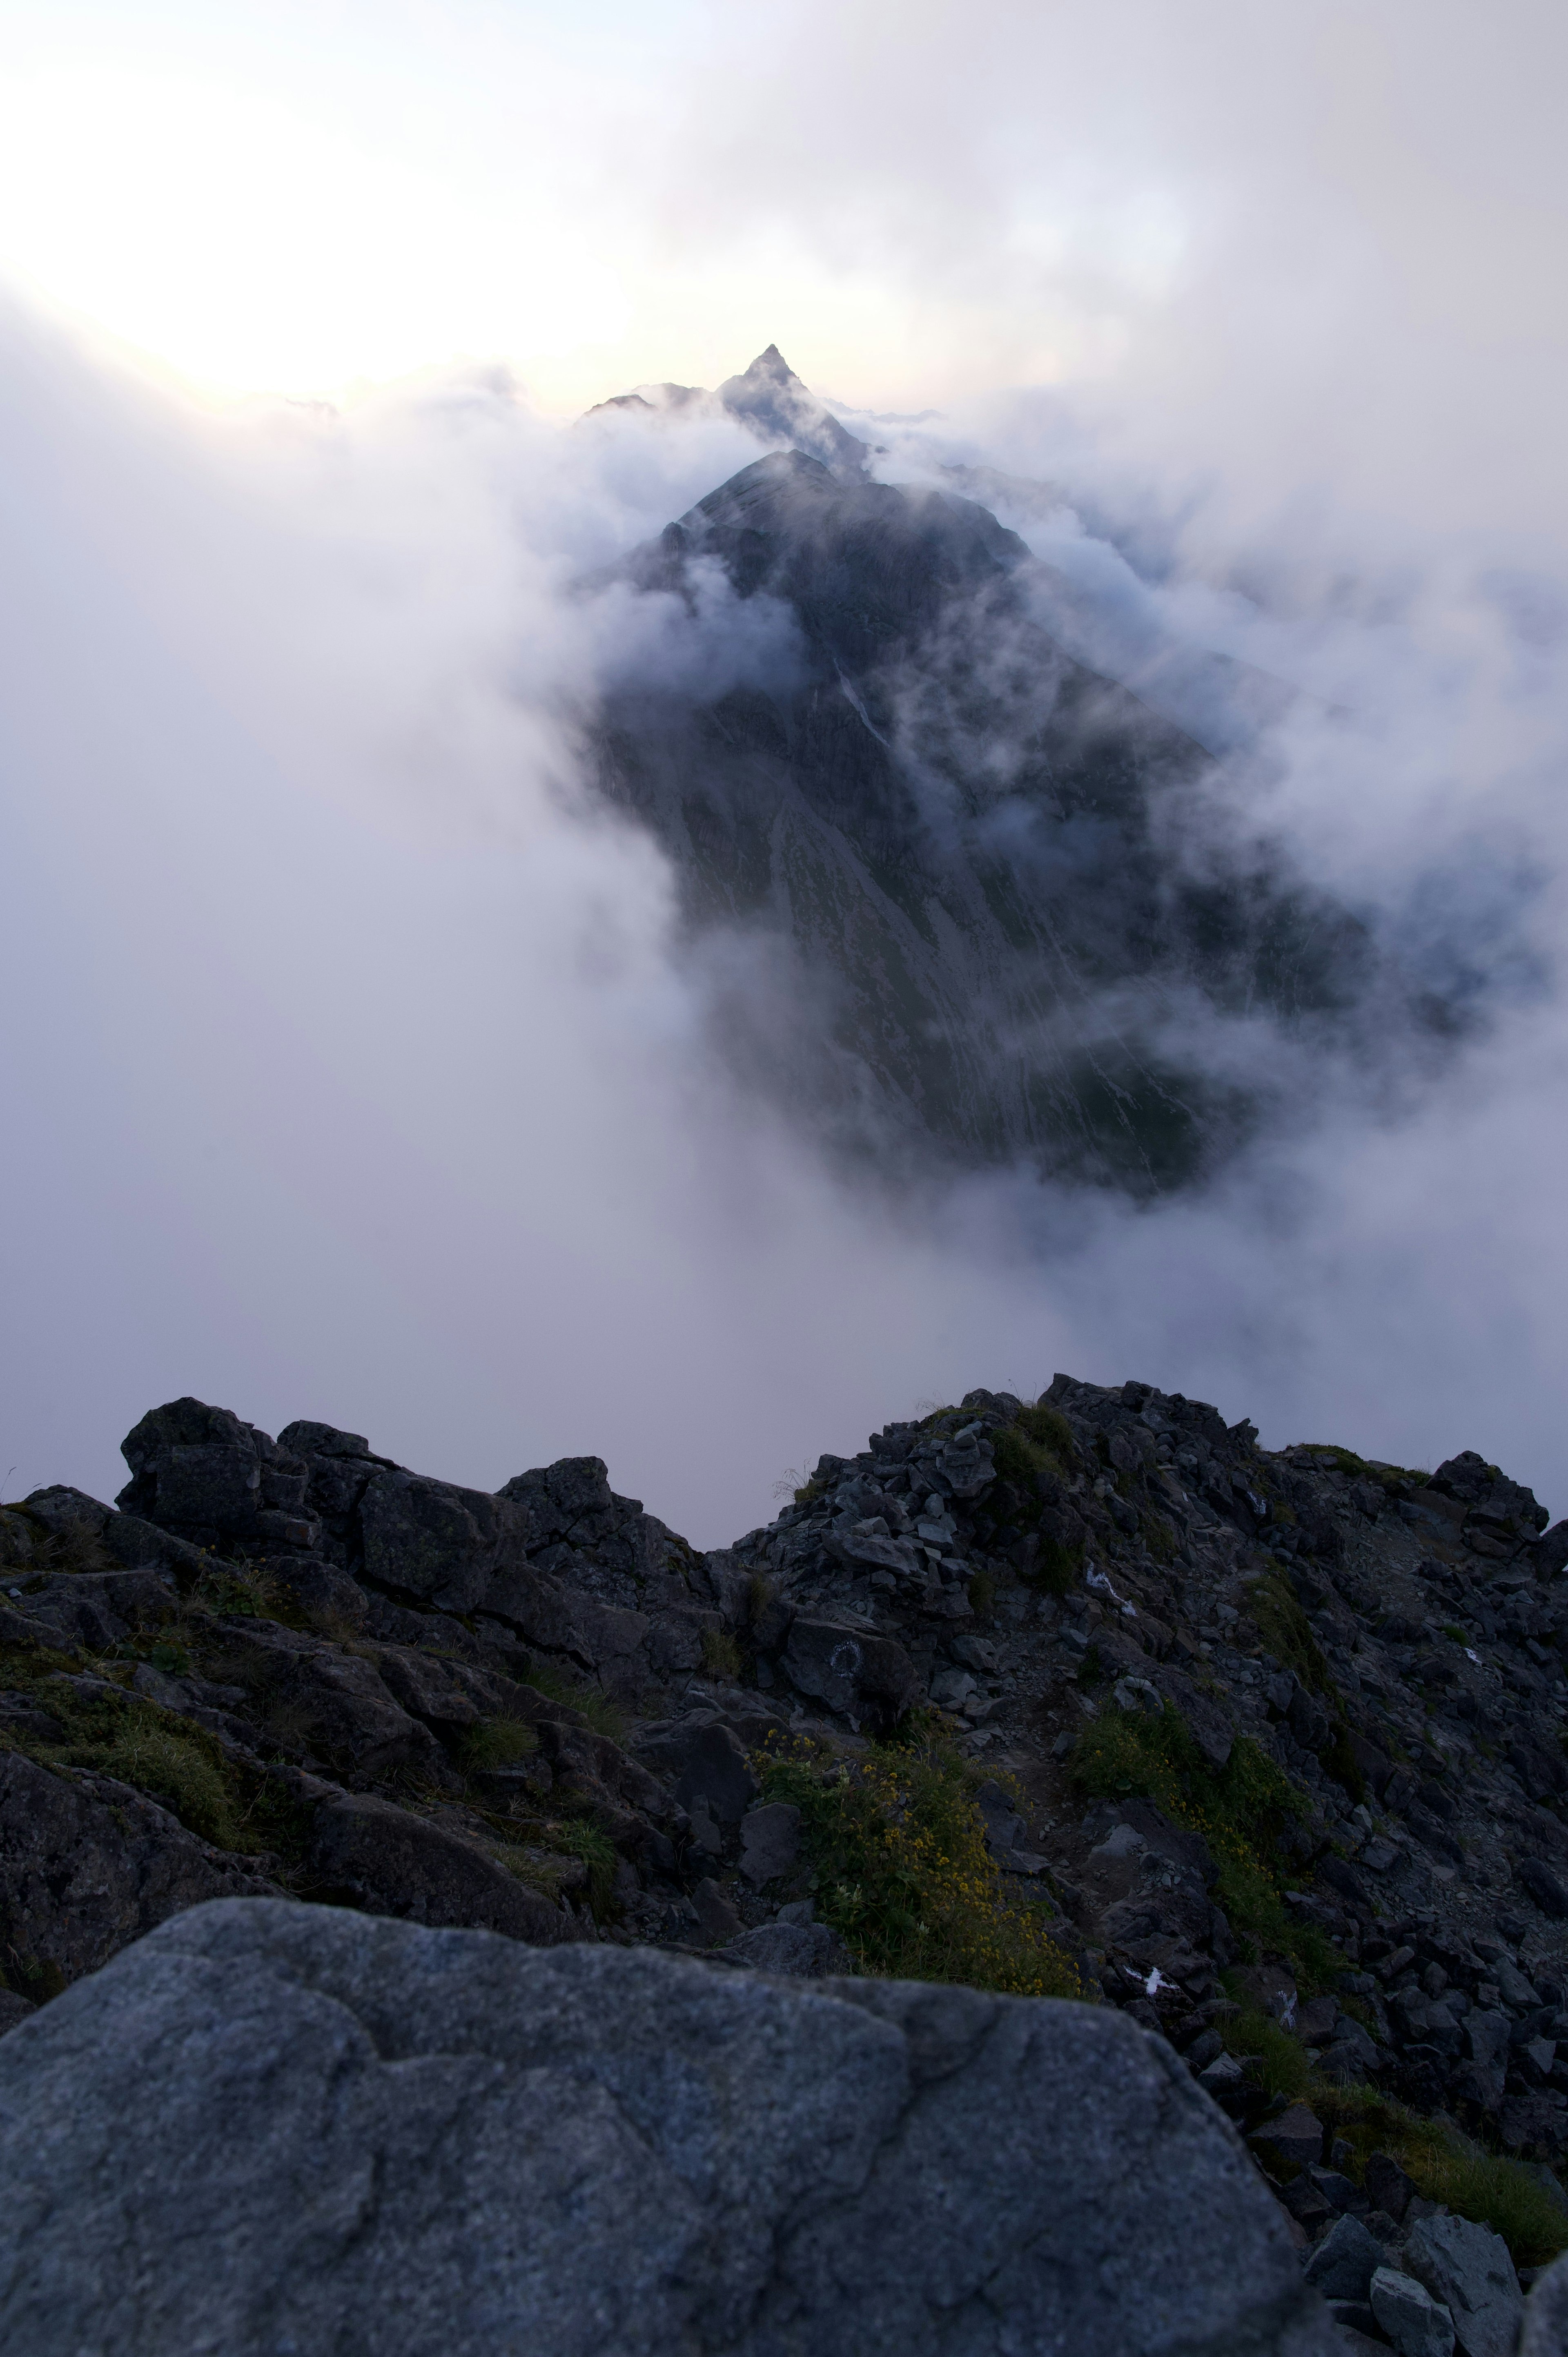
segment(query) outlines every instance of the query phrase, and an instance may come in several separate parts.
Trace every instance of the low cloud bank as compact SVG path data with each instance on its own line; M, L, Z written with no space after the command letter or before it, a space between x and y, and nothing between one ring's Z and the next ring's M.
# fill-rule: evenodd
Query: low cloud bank
M757 454L740 426L709 418L544 425L493 371L437 380L344 415L281 407L220 423L178 409L16 307L0 315L0 764L5 801L5 1361L0 1401L0 1488L119 1486L114 1441L150 1403L190 1390L273 1428L299 1415L348 1423L392 1456L489 1487L563 1452L603 1454L617 1485L708 1544L766 1517L781 1469L979 1382L1037 1392L1058 1366L1104 1381L1135 1374L1257 1418L1266 1441L1332 1437L1415 1464L1474 1445L1563 1508L1564 1246L1560 1211L1568 1032L1551 961L1562 920L1564 617L1552 576L1472 544L1460 562L1413 545L1399 582L1380 522L1360 581L1327 583L1259 522L1247 581L1225 576L1207 519L1054 403L885 433L886 479L983 465L1061 490L993 501L1068 586L1084 654L1128 675L1155 659L1229 738L1219 786L1233 822L1268 837L1472 999L1477 1028L1440 1075L1402 1061L1374 1089L1328 1078L1306 1123L1274 1130L1206 1194L1140 1211L1002 1173L900 1203L832 1179L782 1123L733 1090L709 1048L702 976L678 952L671 878L646 841L585 799L579 732L599 688L639 672L705 694L790 664L789 616L739 601L715 574L695 611L582 583ZM1258 672L1299 692L1262 721L1241 687Z

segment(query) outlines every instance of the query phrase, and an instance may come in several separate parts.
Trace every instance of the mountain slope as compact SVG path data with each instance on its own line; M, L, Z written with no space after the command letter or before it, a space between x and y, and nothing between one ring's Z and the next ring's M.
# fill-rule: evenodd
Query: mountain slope
M941 491L880 485L791 447L745 468L618 568L623 582L696 606L703 570L718 566L740 600L774 599L796 634L794 667L707 701L647 684L607 696L592 735L599 787L647 823L671 856L714 987L723 1037L736 1065L840 1149L895 1168L1015 1161L1144 1193L1200 1178L1246 1136L1261 1108L1257 1086L1224 1071L1234 1057L1191 1044L1205 1027L1262 1014L1299 1030L1339 1026L1374 974L1369 944L1353 918L1291 883L1265 855L1227 838L1204 811L1208 755L1130 692L1069 656L1035 619L1029 551L982 506Z

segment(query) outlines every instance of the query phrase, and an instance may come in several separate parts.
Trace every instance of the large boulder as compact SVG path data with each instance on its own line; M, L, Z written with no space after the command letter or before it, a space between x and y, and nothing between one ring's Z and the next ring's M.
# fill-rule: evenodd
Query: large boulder
M232 1414L187 1396L148 1412L121 1444L133 1478L115 1501L124 1512L198 1545L244 1551L263 1544L312 1545L319 1535L319 1525L306 1509L306 1467L266 1435Z
M181 1917L21 2024L0 2043L0 2334L9 2357L169 2357L172 2352L371 2351L379 2357L622 2356L762 2357L1070 2350L1074 2356L1330 2357L1338 2344L1316 2295L1303 2285L1284 2222L1226 2124L1165 2046L1112 2012L928 1986L854 1981L791 1983L609 1945L534 1950L479 1932L435 1932L317 1907L240 1901Z
M872 1733L886 1732L921 1698L922 1686L913 1663L897 1641L878 1635L865 1627L797 1615L791 1623L782 1664L796 1688Z
M538 1891L524 1886L473 1841L375 1796L349 1794L317 1809L307 1862L315 1889L350 1905L428 1924L478 1927L537 1945L554 1945L585 1937L578 1922Z

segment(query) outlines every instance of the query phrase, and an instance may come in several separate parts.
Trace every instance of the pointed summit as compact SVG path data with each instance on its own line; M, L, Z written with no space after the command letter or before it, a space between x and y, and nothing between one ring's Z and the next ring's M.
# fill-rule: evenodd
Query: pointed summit
M732 377L718 388L718 400L731 414L769 441L786 444L817 459L843 479L856 479L864 478L869 447L850 434L791 370L775 344L770 344L742 374Z
M650 411L671 414L694 408L710 411L715 404L771 447L792 447L817 460L842 480L857 481L865 479L870 448L848 432L789 367L776 344L771 344L740 374L731 377L714 392L671 382L643 385L599 404L585 414L592 417L611 411Z

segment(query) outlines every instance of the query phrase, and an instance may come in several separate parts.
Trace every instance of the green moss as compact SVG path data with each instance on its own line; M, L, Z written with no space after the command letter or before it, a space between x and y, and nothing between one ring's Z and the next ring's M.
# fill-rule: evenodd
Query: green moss
M1071 1426L1064 1415L1050 1406L1042 1404L1023 1409L1015 1420L1015 1426L1032 1442L1047 1452L1063 1470L1070 1469L1076 1460L1077 1449Z
M1432 1477L1425 1469L1406 1468L1363 1458L1354 1452L1334 1444L1298 1444L1318 1455L1330 1457L1340 1470L1351 1478L1374 1481L1391 1494L1405 1486L1425 1486Z
M1245 1996L1233 1973L1221 1975L1229 1995L1240 2002L1240 2011L1224 2020L1221 2031L1227 2050L1235 2056L1253 2059L1257 2083L1266 2095L1294 2102L1308 2094L1313 2083L1310 2056L1300 2041Z
M1423 2196L1495 2231L1507 2242L1517 2265L1543 2265L1568 2246L1568 2219L1524 2166L1505 2157L1490 2153L1458 2135L1450 2125L1423 2117L1368 2086L1341 2089L1318 2083L1311 2089L1312 2108L1352 2149L1348 2172L1359 2183L1372 2151L1386 2151L1404 2169Z
M1302 1607L1283 1575L1272 1573L1254 1582L1249 1591L1249 1609L1268 1651L1284 1666L1294 1671L1301 1684L1326 1703L1335 1725L1332 1740L1321 1756L1325 1770L1356 1803L1365 1799L1365 1780L1355 1760L1344 1702L1312 1633Z
M701 1637L701 1661L703 1670L709 1674L733 1681L740 1676L743 1665L739 1648L734 1637L723 1629L703 1628Z
M166 1806L194 1834L220 1847L243 1854L272 1853L292 1866L304 1857L310 1812L295 1802L276 1772L233 1760L205 1727L113 1684L84 1696L58 1674L61 1657L30 1648L5 1648L0 1674L8 1689L24 1693L61 1727L61 1741L12 1738L17 1747L47 1766L88 1768L133 1787Z
M796 1744L764 1750L757 1761L765 1796L801 1810L803 1851L812 1871L817 1913L844 1939L861 1969L876 1975L952 1982L1033 1996L1083 1995L1076 1967L1052 1939L1041 1909L1009 1897L987 1849L971 1770L945 1744L923 1732L919 1740L870 1748L864 1757L841 1761L827 1748Z
M1069 1759L1069 1775L1085 1797L1120 1798L1137 1795L1154 1800L1177 1825L1203 1834L1219 1867L1215 1895L1237 1935L1259 1954L1270 1953L1287 1957L1304 1987L1323 1986L1343 1963L1319 1927L1300 1921L1284 1901L1285 1882L1276 1842L1286 1825L1306 1811L1306 1799L1251 1738L1238 1737L1223 1770L1211 1770L1177 1712L1168 1706L1158 1715L1105 1711L1084 1730Z

